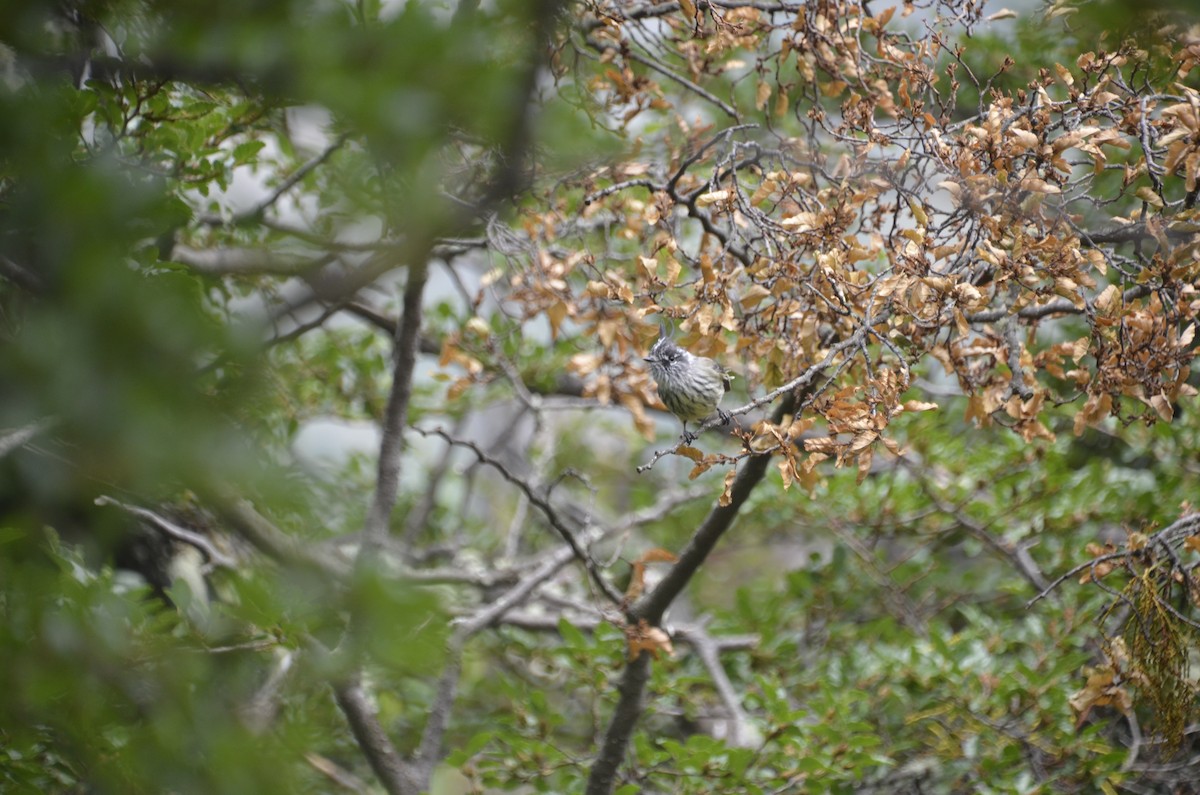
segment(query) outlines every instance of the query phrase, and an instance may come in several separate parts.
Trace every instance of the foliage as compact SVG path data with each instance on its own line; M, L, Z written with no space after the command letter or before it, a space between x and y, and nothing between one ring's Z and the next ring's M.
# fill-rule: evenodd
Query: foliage
M758 1L359 3L288 0L195 4L105 0L85 3L8 3L0 12L0 621L0 789L22 792L300 792L381 787L387 792L1188 792L1198 778L1197 639L1200 582L1195 354L1200 250L1200 33L1177 8L1063 1L1016 13L965 0L873 4ZM714 357L736 374L728 426L714 416L694 443L678 442L642 359L662 324L692 353Z

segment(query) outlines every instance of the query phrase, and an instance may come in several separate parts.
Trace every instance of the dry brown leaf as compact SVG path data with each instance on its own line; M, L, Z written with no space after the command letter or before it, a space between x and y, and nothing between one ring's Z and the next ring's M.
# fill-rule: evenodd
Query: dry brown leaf
M1165 205L1160 197L1150 186L1144 186L1139 188L1135 192L1136 196L1151 206L1160 209Z
M771 84L764 80L760 80L757 84L755 106L758 111L762 111L766 106L772 92L772 88Z
M657 563L661 562L670 563L675 563L678 559L676 555L668 550L659 547L655 547L643 553L638 559L643 563Z
M722 507L728 507L732 501L732 489L736 474L736 470L730 469L724 480L724 489L718 501L718 505Z
M695 202L698 207L704 207L728 200L730 193L728 190L718 190L702 194L696 198Z
M638 659L643 652L649 652L654 659L658 659L660 653L665 652L669 658L674 656L674 651L669 635L661 628L649 625L643 618L637 625L625 627L628 657L632 661Z
M771 292L765 287L760 284L752 284L741 297L740 302L741 306L745 309L751 309L755 307L764 299L771 296Z
M796 476L794 462L791 458L786 457L781 459L776 463L782 479L782 483L785 491L789 489Z
M1159 418L1165 422L1171 422L1174 414L1174 409L1170 399L1164 394L1160 394L1150 396L1149 402L1151 406L1155 411Z

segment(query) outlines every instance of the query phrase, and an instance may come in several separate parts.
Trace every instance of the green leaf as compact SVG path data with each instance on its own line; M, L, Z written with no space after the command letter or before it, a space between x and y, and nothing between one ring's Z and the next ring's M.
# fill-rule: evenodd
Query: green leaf
M477 754L493 740L494 732L490 731L476 733L463 747L454 750L448 755L445 761L448 765L456 767L461 766Z
M265 142L257 139L244 142L237 145L234 149L232 155L234 163L238 165L247 164L253 162L256 156L265 146Z
M566 646L573 649L583 649L589 646L588 638L576 627L565 618L560 618L557 625L560 634Z

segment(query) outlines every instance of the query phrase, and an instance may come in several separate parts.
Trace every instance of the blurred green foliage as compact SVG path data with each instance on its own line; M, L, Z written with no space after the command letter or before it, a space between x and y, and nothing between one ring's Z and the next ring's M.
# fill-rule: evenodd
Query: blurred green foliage
M335 408L293 385L324 382L342 386L370 417L383 413L376 385L387 359L364 337L300 358L281 357L269 371L261 344L263 328L232 307L255 287L200 275L169 260L173 242L248 244L267 236L251 223L224 227L196 223L206 214L222 211L231 185L260 168L291 172L312 155L293 145L288 109L321 105L365 146L342 156L337 174L306 177L332 219L382 209L410 230L442 223L444 175L436 158L452 127L485 144L509 128L523 76L526 11L513 2L447 27L448 9L411 2L385 20L377 8L322 2L157 3L116 1L70 4L6 3L0 13L0 52L7 75L0 89L0 251L7 263L0 287L0 424L6 433L43 424L30 448L5 452L0 475L0 792L301 792L322 790L324 780L303 758L316 748L354 767L356 755L326 688L339 663L306 655L267 734L252 730L240 712L265 683L264 650L305 650L310 638L337 644L350 611L362 622L363 653L394 677L426 676L440 665L447 624L435 592L369 577L348 591L305 570L268 566L212 575L220 597L204 622L183 620L200 596L179 585L169 595L181 612L113 568L137 534L132 517L92 503L102 493L149 506L235 485L283 527L312 538L343 531L362 503L337 513L305 496L326 489L286 464L296 418ZM417 690L384 710L389 724L421 713L431 692Z

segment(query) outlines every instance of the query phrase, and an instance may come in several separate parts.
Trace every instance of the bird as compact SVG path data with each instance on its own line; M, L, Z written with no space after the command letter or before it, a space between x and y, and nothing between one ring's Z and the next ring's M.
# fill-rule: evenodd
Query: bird
M669 336L664 327L660 327L660 336L644 359L650 366L650 373L656 382L659 395L665 405L683 423L683 439L690 444L697 436L687 431L687 422L704 420L716 413L727 423L731 416L718 407L722 397L730 388L733 375L711 358L697 356L679 347Z

